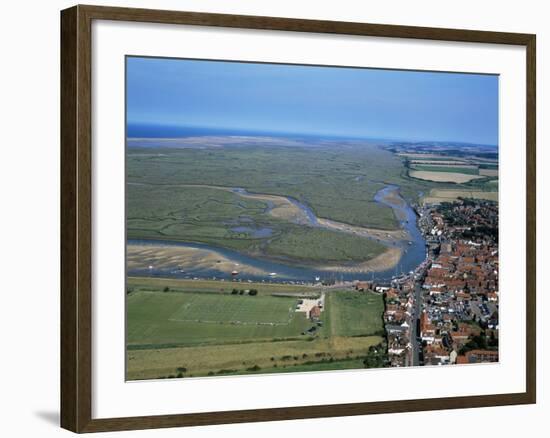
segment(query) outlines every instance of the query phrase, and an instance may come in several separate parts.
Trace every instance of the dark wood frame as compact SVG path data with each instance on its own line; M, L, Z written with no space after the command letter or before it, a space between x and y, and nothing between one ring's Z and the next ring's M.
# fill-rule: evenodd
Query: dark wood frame
M61 426L75 432L90 432L248 422L343 416L536 403L536 241L536 195L536 157L535 144L536 78L535 73L536 35L512 33L324 21L267 17L88 6L80 5L61 11ZM91 218L91 60L91 20L111 20L305 32L517 45L526 47L527 190L527 253L526 391L522 393L377 402L187 414L98 419L92 419L92 363Z

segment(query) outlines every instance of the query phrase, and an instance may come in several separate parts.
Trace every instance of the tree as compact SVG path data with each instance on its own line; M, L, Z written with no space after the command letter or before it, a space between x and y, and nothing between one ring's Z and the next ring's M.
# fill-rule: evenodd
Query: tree
M252 296L256 296L258 294L258 290L256 289L250 289L249 291L249 295Z

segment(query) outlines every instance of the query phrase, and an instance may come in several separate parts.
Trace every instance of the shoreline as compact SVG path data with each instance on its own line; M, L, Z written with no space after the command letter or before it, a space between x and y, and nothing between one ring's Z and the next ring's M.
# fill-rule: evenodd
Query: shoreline
M202 270L206 271L213 270L229 275L236 269L243 276L249 275L269 277L270 271L232 258L210 248L198 248L187 246L183 242L179 245L174 245L155 243L129 243L127 247L127 269L131 271L145 271L152 270L188 272L192 270L196 272ZM403 250L398 247L389 247L381 254L369 260L358 262L353 262L341 264L328 263L316 264L304 264L296 260L281 260L262 256L254 255L261 262L267 263L271 262L288 266L327 272L335 271L347 273L366 274L372 272L381 272L394 268L400 260Z

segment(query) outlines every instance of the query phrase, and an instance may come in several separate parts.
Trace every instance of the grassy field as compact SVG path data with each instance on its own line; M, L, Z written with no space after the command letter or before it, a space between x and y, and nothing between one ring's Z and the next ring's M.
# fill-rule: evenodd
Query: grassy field
M318 228L301 227L295 226L292 232L284 234L279 238L272 241L266 247L267 254L275 256L281 256L306 262L351 262L369 260L384 252L386 248L381 244L372 240L359 238L356 236Z
M324 310L321 314L322 327L307 319L305 312L295 312L299 298L305 296L321 296L318 288L289 285L254 283L246 285L247 290L258 287L258 295L251 296L247 292L232 294L231 285L240 291L243 286L235 282L226 286L214 281L168 280L134 278L129 280L130 291L127 296L127 376L130 380L182 375L238 374L256 372L300 371L362 367L362 360L372 346L378 345L383 341L381 315L383 310L382 297L374 294L364 294L348 291L326 291Z
M318 296L320 292L320 288L306 285L279 284L275 283L274 284L258 282L227 282L212 280L197 280L181 279L159 278L133 277L127 277L127 286L133 291L154 291L163 290L167 288L172 291L214 292L223 293L228 293L234 288L243 289L241 288L249 289L253 288L257 290L259 295L268 294L295 294L299 296L304 296L313 295Z
M228 293L156 292L139 291L129 294L127 301L127 343L130 348L141 348L153 346L182 346L227 343L240 343L255 340L270 340L274 338L285 338L300 337L302 331L308 328L310 324L303 313L293 312L298 300L294 298L266 296L232 295Z
M383 340L378 336L368 337L319 338L312 340L301 340L278 342L262 342L242 344L225 344L209 346L140 350L128 350L127 377L130 380L178 376L178 372L183 372L180 377L203 376L211 374L247 374L251 372L272 372L285 366L307 366L307 371L330 368L330 359L337 361L365 356L371 346L377 345ZM342 369L336 364L335 369Z
M327 308L330 313L330 326L327 328L332 336L365 336L379 334L384 329L381 315L382 315L384 307L382 296L378 294L370 293L359 293L352 291L342 291L337 293L331 293L327 295Z

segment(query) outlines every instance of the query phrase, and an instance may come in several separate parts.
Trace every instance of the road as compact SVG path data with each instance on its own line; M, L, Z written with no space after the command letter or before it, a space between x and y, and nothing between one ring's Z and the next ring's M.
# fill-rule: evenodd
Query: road
M410 332L410 340L412 347L412 366L416 366L420 365L420 351L421 347L420 345L421 341L417 338L417 326L420 322L421 311L422 293L421 282L415 282L414 299L414 305L412 309L412 314Z

